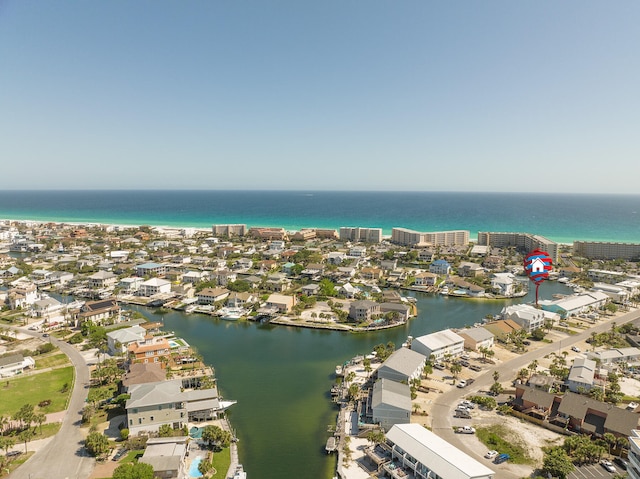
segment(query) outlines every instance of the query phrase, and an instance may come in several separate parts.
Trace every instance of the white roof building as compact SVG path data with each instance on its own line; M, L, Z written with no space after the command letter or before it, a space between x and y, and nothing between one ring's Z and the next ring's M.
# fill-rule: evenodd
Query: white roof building
M423 371L426 361L426 357L422 354L403 347L397 350L387 358L377 371L378 378L384 378L399 382L406 381L420 377Z
M430 477L438 477L442 479L493 479L495 472L439 437L419 424L395 424L386 435L387 441L392 448L392 456L398 460L403 468L413 471L417 477L427 477L430 471Z
M536 329L544 327L545 315L543 311L534 307L534 306L527 304L508 305L502 309L501 314L503 319L511 319L522 327L525 331L530 332Z
M441 360L444 356L448 354L454 357L461 355L464 350L464 338L449 329L414 338L411 343L411 350L424 355L429 359Z

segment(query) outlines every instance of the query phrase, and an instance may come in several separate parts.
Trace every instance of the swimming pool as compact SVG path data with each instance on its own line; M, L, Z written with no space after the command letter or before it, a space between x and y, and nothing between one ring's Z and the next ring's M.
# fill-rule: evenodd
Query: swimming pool
M176 348L180 347L180 344L177 342L173 340L169 340L168 342L171 348Z
M199 478L203 476L199 471L198 468L199 465L203 459L202 457L196 457L192 462L189 469L189 477L194 478Z

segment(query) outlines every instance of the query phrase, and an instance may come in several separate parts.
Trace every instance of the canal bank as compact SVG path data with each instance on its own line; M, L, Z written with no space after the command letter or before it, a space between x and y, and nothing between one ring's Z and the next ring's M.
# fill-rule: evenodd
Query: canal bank
M478 302L414 292L407 294L416 297L419 315L400 328L357 335L341 332L257 324L249 322L229 322L203 315L172 312L157 315L150 309L132 306L123 307L141 312L150 320L163 321L167 330L173 330L202 353L207 363L215 367L221 394L239 401L228 413L239 440L239 459L252 478L267 479L293 479L301 476L322 479L331 478L335 471L335 456L327 456L325 449L328 425L335 425L338 410L331 400L329 392L334 379L335 364L342 364L356 355L369 353L375 345L392 341L399 347L409 334L415 337L446 328L470 326L489 314L497 314L507 304L531 301L535 293L518 300ZM571 294L571 289L559 283L547 282L541 288L541 297L552 299L552 294Z

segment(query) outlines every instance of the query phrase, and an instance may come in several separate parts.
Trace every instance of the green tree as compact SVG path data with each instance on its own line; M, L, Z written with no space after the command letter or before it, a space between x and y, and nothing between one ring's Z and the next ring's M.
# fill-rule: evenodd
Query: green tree
M327 278L323 278L319 283L320 293L320 295L324 296L331 297L335 296L336 294L335 286L333 282Z
M17 421L20 421L22 428L30 428L31 423L35 421L35 417L34 406L30 404L24 404L20 409L14 416L13 419Z
M27 446L28 442L36 435L35 429L28 428L26 429L25 429L19 433L18 438L21 442L24 442L25 448L25 454L27 451Z
M570 458L562 447L553 447L544 452L543 471L550 475L561 479L565 479L569 473L570 473L574 470L574 466Z
M459 373L462 371L462 367L459 363L455 363L450 366L450 370L455 379L456 378L457 378Z
M386 438L384 432L378 429L371 429L373 430L369 430L366 434L366 440L372 444L379 444L385 442Z
M158 433L159 437L171 437L173 434L173 428L168 424L164 424L159 427Z
M213 465L209 459L208 457L204 459L198 464L198 471L204 476L206 476L211 473L214 469Z
M153 467L151 465L144 463L139 462L135 463L126 463L119 466L113 472L112 479L153 479L154 477Z
M90 432L85 440L85 446L88 452L95 457L100 457L108 452L110 448L108 438L102 434L98 432Z
M498 395L499 394L503 391L503 387L498 381L494 382L490 388L490 390L494 395Z
M423 369L423 374L424 372L425 379L428 379L428 376L433 373L433 367L431 363L426 363Z

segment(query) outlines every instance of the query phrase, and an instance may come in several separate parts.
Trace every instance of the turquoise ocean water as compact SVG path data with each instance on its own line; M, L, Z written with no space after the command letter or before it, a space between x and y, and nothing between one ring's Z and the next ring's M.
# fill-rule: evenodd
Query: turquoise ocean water
M206 227L216 223L245 223L251 226L281 226L291 230L306 227L338 228L342 226L381 227L389 235L392 227L403 227L424 231L459 229L469 230L474 240L478 231L521 231L539 234L556 241L570 243L577 240L640 242L640 195L589 195L488 193L280 191L0 191L0 218L56 221Z

